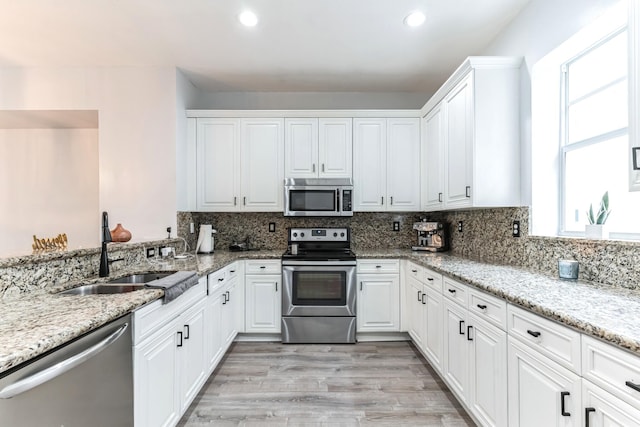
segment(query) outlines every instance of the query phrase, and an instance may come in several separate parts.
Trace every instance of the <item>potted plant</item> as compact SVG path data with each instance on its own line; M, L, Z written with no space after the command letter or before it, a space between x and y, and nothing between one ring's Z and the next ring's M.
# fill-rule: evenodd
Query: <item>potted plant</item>
M587 218L589 222L585 227L585 237L595 239L600 239L607 238L608 234L605 228L605 224L610 214L611 210L609 207L609 200L608 191L606 191L602 197L597 214L594 214L593 204L590 204L589 210L587 212Z

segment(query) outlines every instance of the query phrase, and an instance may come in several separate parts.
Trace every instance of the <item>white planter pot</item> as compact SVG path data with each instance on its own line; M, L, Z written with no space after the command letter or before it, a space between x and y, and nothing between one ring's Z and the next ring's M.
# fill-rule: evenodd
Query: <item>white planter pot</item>
M586 224L585 227L585 237L589 239L607 239L609 236L609 234L605 224Z

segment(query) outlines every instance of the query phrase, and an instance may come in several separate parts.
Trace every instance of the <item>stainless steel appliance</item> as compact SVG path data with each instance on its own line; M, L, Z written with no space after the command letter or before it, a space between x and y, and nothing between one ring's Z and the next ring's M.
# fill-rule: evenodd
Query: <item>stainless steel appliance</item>
M76 427L89 426L133 426L133 382L131 318L127 315L112 322L34 360L2 374L0 378L0 425L13 427L54 426Z
M353 188L353 184L351 178L332 178L328 179L316 178L309 179L291 178L286 178L284 188L285 216L353 216L352 204Z
M440 222L431 222L424 220L413 224L413 228L417 233L417 245L412 246L412 250L421 251L429 251L436 252L449 250L449 237L447 224Z
M282 304L282 343L355 343L356 317L356 258L350 247L350 228L289 228L289 250L282 256L283 289Z

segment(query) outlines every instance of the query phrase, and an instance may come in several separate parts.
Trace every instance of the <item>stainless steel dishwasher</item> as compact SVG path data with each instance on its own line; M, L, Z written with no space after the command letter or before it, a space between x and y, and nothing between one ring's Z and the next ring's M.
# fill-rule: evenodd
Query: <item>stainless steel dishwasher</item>
M51 426L77 427L96 426L120 427L133 426L133 389L131 316L127 315L83 336L32 361L19 366L0 377L0 425L16 427Z

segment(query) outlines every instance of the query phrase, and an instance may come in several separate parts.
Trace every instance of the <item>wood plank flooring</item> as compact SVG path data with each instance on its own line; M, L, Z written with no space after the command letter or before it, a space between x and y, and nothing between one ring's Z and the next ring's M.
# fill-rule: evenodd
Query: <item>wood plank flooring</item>
M285 345L278 343L253 343L241 342L234 344L179 423L179 427L225 426L396 426L400 425L457 427L475 425L423 357L410 342L362 343L351 345Z

